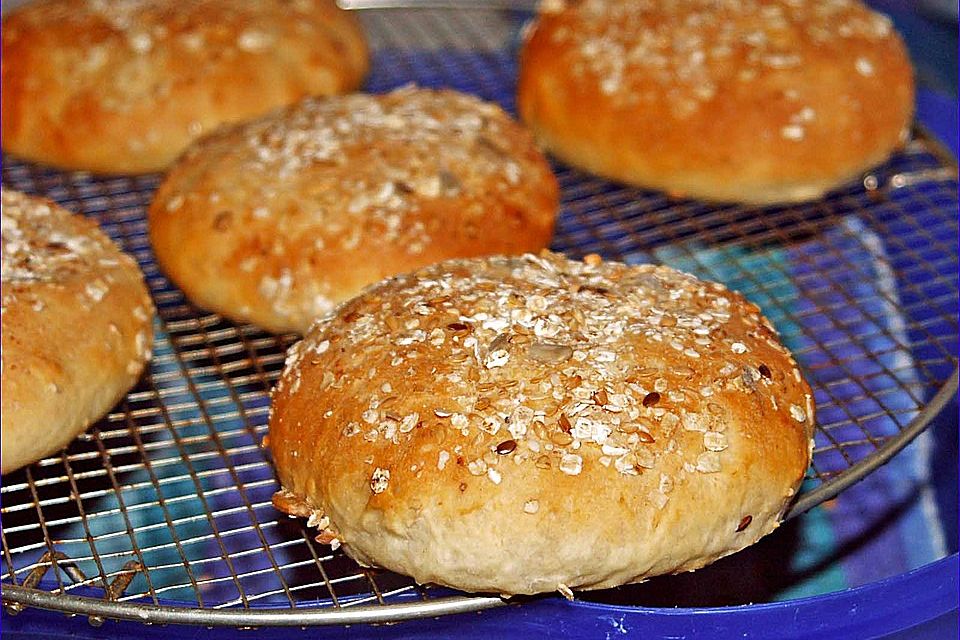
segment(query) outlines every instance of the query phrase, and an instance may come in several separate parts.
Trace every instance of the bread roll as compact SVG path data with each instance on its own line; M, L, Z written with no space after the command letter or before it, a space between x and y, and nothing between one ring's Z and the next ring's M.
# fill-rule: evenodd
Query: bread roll
M589 256L584 264L545 252L540 255L449 261L379 283L323 319L292 349L274 395L268 438L282 487L273 504L321 528L321 540L336 541L361 564L380 566L430 582L470 591L518 594L612 587L667 573L696 569L753 543L776 527L810 463L814 410L811 391L793 360L757 307L735 292L665 267L624 265Z
M460 93L408 87L385 95L359 95L307 100L253 122L220 131L196 143L173 168L157 192L149 212L150 237L160 266L195 303L241 322L250 322L273 332L304 332L314 319L381 278L448 258L500 253L515 254L542 249L551 239L559 199L556 179L527 132L494 105Z
M798 0L758 2L587 0L566 3L557 0L536 20L522 49L518 90L518 110L546 149L569 164L625 183L705 200L772 203L814 199L884 160L907 136L913 110L914 84L906 49L886 17L870 10L858 1Z
M135 261L120 251L91 221L47 201L4 189L2 195L2 334L2 473L13 471L65 446L69 441L108 411L136 382L151 354L153 306Z
M362 31L354 16L337 8L333 0L49 0L32 2L5 15L2 27L2 149L23 158L64 168L111 173L139 173L164 169L191 141L220 124L247 119L310 95L343 93L357 89L368 68L368 53Z

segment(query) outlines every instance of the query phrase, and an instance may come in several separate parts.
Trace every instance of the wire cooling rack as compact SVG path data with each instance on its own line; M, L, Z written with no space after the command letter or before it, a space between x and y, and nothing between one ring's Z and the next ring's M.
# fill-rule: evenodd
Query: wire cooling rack
M5 186L52 198L97 220L142 265L157 305L155 357L147 374L114 411L61 452L2 479L2 598L9 613L30 605L88 615L95 622L105 617L212 625L295 625L391 621L502 605L500 598L465 595L413 583L405 577L360 568L341 553L315 543L300 522L276 513L269 500L277 487L270 459L260 444L266 429L269 389L279 375L291 336L272 336L195 309L157 268L147 241L145 211L160 176L94 177L7 161L2 174ZM955 162L928 138L918 134L903 152L862 180L818 202L765 209L708 205L622 187L558 165L563 204L553 248L575 255L596 252L614 260L663 262L733 286L762 306L796 356L815 390L818 418L813 466L791 516L824 501L886 460L922 430L957 388L957 174ZM514 108L515 48L522 18L510 12L368 12L362 14L375 52L369 90L379 92L407 83L454 87Z

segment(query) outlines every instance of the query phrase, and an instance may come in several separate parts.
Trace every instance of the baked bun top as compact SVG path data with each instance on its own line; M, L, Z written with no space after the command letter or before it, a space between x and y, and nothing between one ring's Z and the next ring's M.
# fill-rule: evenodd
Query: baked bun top
M269 330L301 332L338 302L381 278L448 258L539 250L549 244L559 201L556 179L528 133L497 106L454 91L407 87L382 95L361 94L306 100L252 122L222 130L197 142L170 171L151 204L149 215L151 240L161 267L196 303L238 320L251 322Z
M360 561L466 590L517 593L614 586L659 574L697 568L757 540L775 527L809 464L814 412L811 390L765 317L739 294L666 267L603 262L594 255L578 263L544 251L541 255L449 261L379 283L317 323L292 350L274 393L268 438L283 489L274 504L290 513L307 514Z
M2 471L6 473L58 449L112 407L136 381L151 353L153 306L135 261L120 251L93 221L69 212L49 201L2 189L2 395Z
M913 74L905 47L887 17L872 11L858 1L805 0L741 1L686 0L672 1L588 0L546 2L522 50L517 109L547 147L569 163L626 182L711 200L771 202L811 199L882 160L906 137L913 110Z
M19 156L65 168L103 172L136 173L164 169L189 142L222 123L246 119L309 95L340 93L355 90L367 72L368 54L364 36L354 16L337 8L332 0L150 0L49 0L30 3L3 16L2 127L4 150Z

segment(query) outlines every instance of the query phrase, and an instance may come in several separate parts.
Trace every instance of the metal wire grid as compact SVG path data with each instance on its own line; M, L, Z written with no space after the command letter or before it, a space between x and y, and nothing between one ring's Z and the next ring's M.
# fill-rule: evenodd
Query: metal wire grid
M89 614L211 624L293 624L387 620L495 606L499 599L460 597L384 572L363 570L343 555L315 543L299 523L275 513L269 502L277 483L260 441L265 432L269 388L278 376L292 338L266 335L249 326L236 326L193 308L157 269L147 241L144 211L159 180L158 176L96 178L7 161L2 172L5 186L50 197L93 218L141 263L158 307L156 354L147 375L116 410L59 454L5 478L2 492L4 599ZM711 206L622 187L558 166L564 202L554 247L574 255L596 252L621 260L665 262L732 285L760 304L779 329L815 387L819 422L806 506L811 506L923 427L942 400L955 393L957 337L957 187L955 166L922 137L866 180L817 203L760 210L737 206ZM425 85L452 86L513 107L514 55L505 46L521 25L506 14L419 12L414 15L370 12L364 18L377 52L368 89L378 92L413 80ZM277 610L300 607L295 617ZM56 596L19 588L38 587Z

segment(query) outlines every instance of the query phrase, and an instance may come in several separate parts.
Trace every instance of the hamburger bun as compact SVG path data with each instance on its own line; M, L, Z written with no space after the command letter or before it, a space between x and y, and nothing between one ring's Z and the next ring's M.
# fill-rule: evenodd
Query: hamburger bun
M550 242L559 201L557 181L527 132L496 106L458 92L407 87L384 95L361 94L307 100L249 123L224 129L197 142L172 169L157 192L149 211L149 233L160 267L197 304L240 322L249 322L274 332L300 332L338 303L384 277L450 258L541 250Z
M840 3L821 0L754 2L587 0L566 3L558 0L537 18L522 49L517 99L519 113L546 149L568 164L628 184L705 200L767 204L815 199L886 159L906 139L913 114L914 83L906 48L887 18L855 0Z
M107 173L137 173L164 170L191 141L221 124L247 119L310 95L355 91L368 71L368 50L356 17L337 8L333 0L149 0L45 0L28 3L4 16L2 28L2 138L4 151L25 159L68 169Z
M273 504L321 529L320 540L335 541L361 564L379 566L426 581L469 591L519 594L613 587L661 574L693 570L751 544L775 529L809 466L814 420L812 393L793 360L757 307L735 292L665 267L604 262L594 255L578 263L547 252L536 255L449 261L381 282L319 321L291 351L274 394L268 437L282 488Z
M47 201L4 189L2 193L2 363L2 473L13 471L59 449L111 409L137 381L151 355L153 306L135 260L120 251L95 223Z

